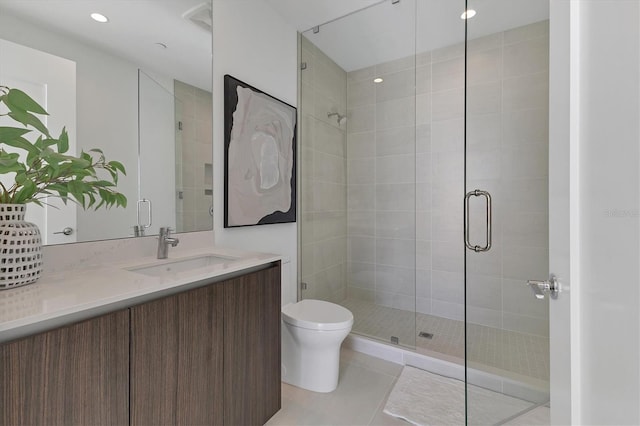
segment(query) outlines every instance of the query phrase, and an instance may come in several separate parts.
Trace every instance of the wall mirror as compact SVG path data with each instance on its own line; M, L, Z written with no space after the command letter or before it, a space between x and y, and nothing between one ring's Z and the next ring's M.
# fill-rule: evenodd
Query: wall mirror
M78 152L82 149L101 148L109 159L121 161L127 169L127 176L121 178L117 189L128 198L128 207L86 211L75 205L61 209L28 205L28 219L40 225L45 245L133 237L137 230L145 235L156 235L160 226L171 226L178 232L211 230L213 226L212 111L212 75L211 0L0 0L0 84L32 88L28 93L42 103L50 114L46 123L51 129L66 126ZM91 18L92 12L106 16L107 22L100 23Z

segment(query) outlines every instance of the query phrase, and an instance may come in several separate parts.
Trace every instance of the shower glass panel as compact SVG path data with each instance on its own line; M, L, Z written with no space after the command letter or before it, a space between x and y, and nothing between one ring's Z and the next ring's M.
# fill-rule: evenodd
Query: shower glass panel
M548 415L549 387L549 342L548 299L537 299L527 284L528 279L548 279L548 129L549 3L542 0L467 0L467 6L477 14L467 20L466 67L466 87L465 190L467 194L466 215L465 291L467 394L467 424L498 424L527 412L539 420ZM491 247L485 250L489 237Z
M416 53L416 0L403 0L395 4L388 0L311 29L300 35L300 151L301 217L300 233L301 281L300 296L330 301L344 306L354 313L353 333L412 349L416 347L416 278L418 274L418 296L428 291L428 280L423 273L430 262L428 240L424 222L416 228L416 217L424 218L428 211L431 195L424 191L423 177L429 171L420 163L426 156L428 130L420 127L426 119L419 116L430 108L425 82L416 83L416 72L426 73L424 58Z

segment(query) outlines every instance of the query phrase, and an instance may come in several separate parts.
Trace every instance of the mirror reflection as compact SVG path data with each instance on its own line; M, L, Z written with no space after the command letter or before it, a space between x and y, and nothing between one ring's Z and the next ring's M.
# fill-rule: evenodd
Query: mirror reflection
M48 127L66 126L72 139L76 141L76 151L101 148L107 158L122 161L128 173L119 180L118 190L127 196L128 207L86 211L74 205L60 209L30 205L28 219L39 224L46 245L127 237L138 235L156 235L160 226L172 226L178 233L212 229L212 181L211 6L208 0L0 0L0 81L30 89L39 96L49 113ZM90 15L97 12L106 17L107 22L100 23L91 19Z

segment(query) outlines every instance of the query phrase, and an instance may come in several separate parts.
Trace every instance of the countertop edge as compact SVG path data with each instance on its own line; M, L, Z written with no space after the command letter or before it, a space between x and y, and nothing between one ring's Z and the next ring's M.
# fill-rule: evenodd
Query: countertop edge
M103 294L83 301L78 304L72 304L56 309L31 315L27 315L11 320L0 321L0 343L5 343L56 328L61 327L130 307L153 300L239 276L269 267L269 265L283 260L282 256L263 253L254 253L214 248L191 251L188 255L229 253L242 254L241 258L223 267L204 268L200 273L182 274L176 278L168 279L141 276L135 272L127 271L126 267L138 264L149 264L159 260L147 258L141 258L133 261L106 266L97 266L92 269L83 269L67 272L62 276L56 276L53 283L36 283L29 286L55 286L57 281L74 280L81 283L92 276L103 277L114 276L116 280L129 276L133 287L130 291L116 291L110 295L104 288L100 289ZM64 297L65 286L61 286L58 296L54 287L43 287L48 293L48 298ZM2 291L13 292L25 287ZM120 286L126 286L126 282ZM137 283L137 289L133 284Z

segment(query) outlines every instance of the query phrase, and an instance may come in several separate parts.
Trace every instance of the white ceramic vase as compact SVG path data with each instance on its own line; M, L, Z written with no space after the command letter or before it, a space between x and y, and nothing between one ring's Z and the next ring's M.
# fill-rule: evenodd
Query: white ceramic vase
M26 209L26 204L0 204L0 290L9 289L21 286L35 282L40 277L42 270L42 241L39 228L34 224L24 220Z

